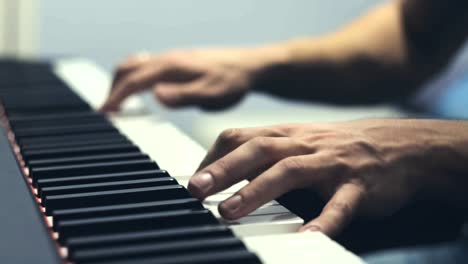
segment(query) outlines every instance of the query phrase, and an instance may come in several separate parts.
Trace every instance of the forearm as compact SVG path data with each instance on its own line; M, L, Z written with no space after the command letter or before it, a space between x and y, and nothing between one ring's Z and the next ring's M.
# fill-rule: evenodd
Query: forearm
M298 39L267 48L281 54L280 58L261 69L255 84L257 90L264 91L272 94L295 99L317 100L338 103L373 103L403 99L414 92L425 81L445 66L464 39L466 30L454 28L451 19L442 21L440 17L436 17L432 14L417 13L417 9L432 4L422 3L412 5L396 1L383 5L339 31L322 37ZM449 36L432 32L424 32L425 28L432 25L424 20L432 21L440 26L439 30L455 32ZM412 15L424 21L417 25L408 19ZM438 40L445 36L443 43L439 41L426 43L422 40ZM460 19L461 24L466 25L466 19ZM432 49L427 48L430 43L434 44ZM450 47L442 50L439 47ZM454 13L449 10L448 14Z

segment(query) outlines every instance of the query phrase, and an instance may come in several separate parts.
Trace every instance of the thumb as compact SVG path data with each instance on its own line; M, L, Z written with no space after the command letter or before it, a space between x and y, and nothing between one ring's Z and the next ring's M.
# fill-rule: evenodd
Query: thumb
M319 231L331 237L338 235L353 218L363 198L363 188L355 184L343 184L337 191L326 205L319 216L303 226L299 231L301 232L310 231Z

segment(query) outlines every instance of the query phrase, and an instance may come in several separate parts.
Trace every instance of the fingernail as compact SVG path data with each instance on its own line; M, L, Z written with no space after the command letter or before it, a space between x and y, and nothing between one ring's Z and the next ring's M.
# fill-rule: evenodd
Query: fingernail
M313 225L305 227L302 232L317 232L321 230L319 226Z
M202 173L192 177L192 178L190 181L190 183L198 188L199 190L200 191L204 193L208 192L211 187L212 187L214 183L213 180L213 176L209 173Z
M235 195L222 203L222 209L230 212L231 213L236 212L242 205L242 197L239 195Z

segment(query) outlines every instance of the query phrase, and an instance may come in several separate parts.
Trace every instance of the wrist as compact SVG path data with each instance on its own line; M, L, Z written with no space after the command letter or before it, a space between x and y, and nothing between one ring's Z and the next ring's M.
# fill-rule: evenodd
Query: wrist
M257 91L267 92L277 84L288 79L294 78L291 69L293 64L293 59L291 47L286 43L279 43L271 45L257 47L249 50L248 54L249 68L251 79L251 86Z
M251 71L253 75L259 75L265 72L269 69L277 66L286 64L290 60L289 49L285 45L279 44L272 45L262 46L254 48L248 50L247 55L248 66Z
M320 71L319 67L324 62L335 63L334 57L330 55L330 51L327 47L327 38L319 38L315 39L305 38L299 38L284 42L276 43L272 45L258 47L251 50L251 58L255 60L253 70L252 86L258 91L271 92L275 94L284 87L309 87L310 77Z
M419 183L417 195L419 199L426 200L431 200L459 204L460 202L465 203L468 199L466 192L468 184L468 170L466 166L468 159L468 137L466 136L466 122L434 120L422 120L418 122L420 126L418 136L422 150L419 166L419 171L417 179Z

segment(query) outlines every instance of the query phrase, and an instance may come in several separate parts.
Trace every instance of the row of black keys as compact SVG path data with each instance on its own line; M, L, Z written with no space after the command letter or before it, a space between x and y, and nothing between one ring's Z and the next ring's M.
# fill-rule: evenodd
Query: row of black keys
M0 99L3 106L6 110L9 118L13 118L40 114L51 114L67 112L87 112L92 111L91 107L67 86L63 81L54 74L49 64L45 63L21 63L4 60L0 62Z
M258 258L247 250L241 241L234 236L229 229L220 225L213 215L208 211L168 174L123 135L102 115L91 111L88 105L79 99L75 105L66 103L69 97L65 94L76 96L69 88L59 94L65 98L49 97L63 83L41 76L41 87L29 94L25 84L0 85L0 96L25 165L29 170L29 176L47 216L53 216L52 228L59 234L58 240L60 244L67 247L69 260L78 263L259 263ZM29 73L27 78L33 78L34 73ZM33 70L45 74L40 69Z

